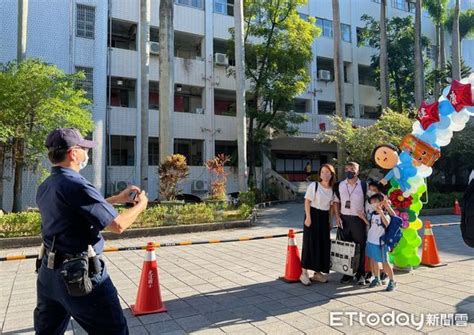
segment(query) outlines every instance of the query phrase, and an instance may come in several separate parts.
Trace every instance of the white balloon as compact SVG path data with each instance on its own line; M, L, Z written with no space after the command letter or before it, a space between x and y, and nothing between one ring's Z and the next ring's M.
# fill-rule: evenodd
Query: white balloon
M438 141L439 140L446 140L452 138L453 134L452 127L445 129L439 129L437 133L437 143Z
M448 97L447 96L451 88L451 85L448 85L447 87L443 89L442 94L444 97Z
M418 167L418 175L421 177L425 178L431 175L433 171L431 167L426 166L422 164L422 165Z
M411 185L417 189L423 182L423 178L421 176L417 175L414 175L416 176L410 178L408 181Z
M453 137L451 137L447 139L438 139L436 143L441 147L444 146L448 145L451 141L451 138Z
M464 122L461 122L457 123L453 123L452 127L450 128L454 131L460 131L464 129L466 125L466 123Z
M470 116L474 116L474 106L470 106L468 107L464 107L464 108Z
M414 122L412 126L412 134L415 135L421 135L424 131L422 127L421 126L420 122L418 120Z
M438 102L443 102L441 101L449 100L443 95L441 95L438 100Z

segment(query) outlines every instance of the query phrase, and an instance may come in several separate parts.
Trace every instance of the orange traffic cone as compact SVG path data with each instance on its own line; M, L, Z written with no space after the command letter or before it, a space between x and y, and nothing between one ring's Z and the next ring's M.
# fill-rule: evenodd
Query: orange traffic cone
M421 264L431 267L435 267L445 265L447 264L442 264L439 257L437 248L435 238L432 231L430 221L426 221L425 226L423 241L423 245L422 256Z
M454 215L461 215L461 209L459 203L457 199L455 199L454 208L453 213L454 211Z
M286 264L285 269L285 273L284 277L280 277L284 282L291 283L298 282L302 272L301 263L299 252L298 248L295 242L295 237L294 230L290 228L288 235L288 243Z
M159 283L158 270L155 252L154 244L150 241L147 245L145 259L142 270L140 282L135 305L131 305L131 311L134 316L148 314L164 312L167 311L162 301Z

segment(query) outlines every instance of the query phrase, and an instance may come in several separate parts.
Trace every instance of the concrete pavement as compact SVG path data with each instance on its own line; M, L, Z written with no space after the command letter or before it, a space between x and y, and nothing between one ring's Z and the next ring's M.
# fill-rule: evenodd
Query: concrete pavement
M168 309L167 313L136 317L131 316L129 307L135 300L144 255L143 251L114 252L106 254L109 272L117 288L132 334L183 334L187 333L206 334L243 334L384 333L474 333L474 262L473 251L462 243L458 225L435 227L440 223L457 223L459 216L432 217L434 232L442 260L447 266L436 268L421 267L408 274L398 274L399 290L389 293L381 289L339 284L340 275L332 273L328 284L317 284L307 287L297 284L287 284L275 279L284 272L287 238L282 238L220 244L197 245L161 248L156 250L163 299ZM33 332L32 312L36 303L35 288L34 260L0 262L0 329L3 334L25 334ZM258 236L285 233L290 228L302 228L302 204L286 204L261 210L258 220L259 225L251 228L150 238L112 241L110 245L117 246L144 245L148 240L156 242L229 238L243 236ZM399 326L369 325L360 314L351 326L349 313L342 316L342 327L330 322L330 312L363 312L364 313L412 313L426 318L422 328L417 330L415 325ZM465 326L443 326L440 320L446 320L446 314L467 314L468 321ZM36 252L34 248L2 250L0 255ZM71 320L67 334L85 334L76 322ZM301 234L296 239L301 247ZM438 316L438 323L433 321L433 315Z

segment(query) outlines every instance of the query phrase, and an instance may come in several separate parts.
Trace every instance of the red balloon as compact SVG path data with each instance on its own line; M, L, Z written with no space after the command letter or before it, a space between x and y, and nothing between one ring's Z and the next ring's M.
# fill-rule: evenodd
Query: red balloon
M416 117L420 123L423 129L425 130L432 124L440 121L439 112L438 108L439 104L438 102L435 102L431 104L428 104L424 101L423 101L418 111L417 117Z
M472 100L471 83L463 84L456 80L452 81L450 90L447 96L448 99L454 107L458 113L463 107L468 106L472 106Z

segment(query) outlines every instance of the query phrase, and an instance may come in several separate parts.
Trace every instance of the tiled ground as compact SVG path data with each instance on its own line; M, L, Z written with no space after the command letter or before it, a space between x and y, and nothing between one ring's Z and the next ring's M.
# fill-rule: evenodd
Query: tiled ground
M339 275L331 274L329 283L304 287L299 284L286 284L276 279L284 272L287 239L283 238L231 243L199 245L160 248L156 250L163 299L168 309L167 313L144 316L136 318L130 314L129 305L134 303L144 255L143 251L114 252L106 254L110 274L118 290L132 334L180 334L191 333L214 334L282 334L305 333L309 334L364 333L437 333L441 334L464 333L474 333L474 253L462 243L458 225L434 227L434 232L442 260L447 266L436 268L421 267L407 274L398 274L396 278L400 285L398 291L390 293L377 289L338 284ZM33 333L32 313L35 303L35 287L34 260L0 262L0 322L2 334L18 334ZM257 236L284 233L290 227L301 228L301 204L288 204L263 210L259 218L259 226L246 229L129 240L112 241L114 246L141 245L150 240L157 242L230 238L240 236ZM363 319L349 326L349 318L343 318L343 326L329 326L329 315L331 311L361 311L369 313L397 312L414 313L418 316L422 313L468 313L470 321L467 326L438 327L424 326L419 332L413 327L386 327L382 325L362 326ZM456 223L460 217L453 216L431 217L433 223ZM84 334L83 330L71 319L68 334ZM35 249L3 250L0 254L32 253ZM297 239L301 244L301 234Z

